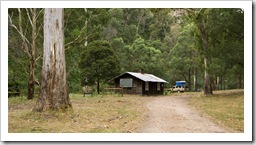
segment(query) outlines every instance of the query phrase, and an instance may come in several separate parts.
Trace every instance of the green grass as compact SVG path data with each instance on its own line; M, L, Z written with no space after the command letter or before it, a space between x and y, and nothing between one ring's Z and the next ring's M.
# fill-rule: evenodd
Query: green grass
M244 91L242 90L228 90L226 91L213 91L214 95L206 96L200 95L202 96L196 96L191 98L190 103L190 104L194 106L203 113L208 115L211 118L217 123L230 129L231 132L243 132L244 130Z
M142 105L143 101L142 98L146 99L145 97L128 95L124 95L124 97L120 97L120 95L113 95L101 96L103 95L94 96L88 95L84 97L80 94L70 94L70 98L73 106L73 108L65 112L52 112L50 111L41 113L31 112L37 100L28 101L24 99L22 100L18 97L9 98L8 101L9 104L8 119L9 120L8 125L9 133L67 133L74 133L72 132L81 133L95 133L99 132L103 133L105 132L118 133L133 132L138 126L142 121L143 116L141 115L144 111Z

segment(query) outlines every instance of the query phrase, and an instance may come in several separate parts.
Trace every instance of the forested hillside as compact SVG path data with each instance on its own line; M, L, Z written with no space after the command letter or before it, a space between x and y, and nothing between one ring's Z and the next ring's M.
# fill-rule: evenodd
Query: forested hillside
M174 85L175 81L184 80L188 83L189 90L194 91L199 91L204 90L205 94L211 94L213 89L226 89L243 88L244 84L244 13L242 9L151 9L143 8L137 9L133 8L97 9L88 9L64 9L64 29L67 84L68 82L69 93L76 93L81 92L81 87L86 83L93 87L97 87L98 79L101 87L108 86L108 80L124 72L129 71L138 72L141 68L147 73L151 73L169 82L168 87ZM8 85L11 92L21 91L32 99L35 93L39 93L43 58L43 53L44 35L43 31L44 9L33 9L9 9L8 48ZM89 50L95 51L89 53L96 53L94 58L88 58ZM104 46L105 50L97 50L99 45ZM90 64L86 64L90 59L96 59Z

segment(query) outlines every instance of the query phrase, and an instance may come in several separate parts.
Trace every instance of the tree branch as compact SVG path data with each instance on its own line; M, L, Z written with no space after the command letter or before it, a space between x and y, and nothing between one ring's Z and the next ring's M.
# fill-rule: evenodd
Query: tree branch
M90 21L92 14L90 14L88 19L85 20L85 23L83 27L80 31L80 33L74 40L69 42L65 44L65 47L67 47L72 44L76 42L81 36L84 29L87 28L88 24L89 20ZM87 36L88 39L88 36L92 35L92 33L88 35ZM86 13L87 13L86 9L85 12ZM83 40L86 38L82 39ZM69 48L65 49L66 50Z
M39 17L41 13L44 9L41 9L38 13L36 17L37 20L38 18Z
M35 61L37 61L42 57L41 53L36 59Z
M23 67L25 66L19 61L16 62L22 67L20 68L24 68L24 71L28 76L29 74L27 70L27 67Z
M11 16L8 14L9 22L10 22L9 26L10 26L16 30L19 34L20 35L23 42L22 45L22 51L28 55L30 59L31 57L31 55L28 51L28 44L31 44L29 40L27 39L23 33L23 30L21 24L22 26L22 16L21 11L18 7L19 16L19 20L18 25L19 23L19 28L17 28L17 26L13 24Z
M23 39L28 43L30 43L30 41L24 36L23 32L18 29L16 25L13 24L11 19L10 15L8 15L10 24L8 25L10 26L16 30L20 35L22 38Z
M69 42L66 44L65 43L65 47L73 43L75 43L75 41L77 41L81 36L82 32L87 26L86 24L80 31L80 33L73 41Z
M66 19L65 17L65 22L69 22L69 18L72 13L73 9L70 10L72 11L68 14L67 15ZM66 25L65 24L64 29L66 29L67 25L67 23L65 23Z
M33 27L34 27L28 10L26 7L26 12L30 23L33 29ZM31 8L30 11L32 13L33 13Z

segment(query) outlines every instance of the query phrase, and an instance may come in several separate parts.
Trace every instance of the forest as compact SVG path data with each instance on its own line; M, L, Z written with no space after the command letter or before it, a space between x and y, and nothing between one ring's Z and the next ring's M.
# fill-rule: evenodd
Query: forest
M65 58L68 93L82 93L82 86L87 85L91 86L95 92L98 84L99 92L105 87L113 86L107 81L116 76L126 71L137 72L142 69L147 73L153 74L169 82L165 87L168 88L174 85L176 81L183 80L187 82L189 91L204 91L205 94L212 94L212 90L219 90L243 88L244 82L244 10L235 8L227 8L175 9L167 8L163 9L157 8L87 8L82 9L65 8L63 19ZM29 99L32 99L40 93L41 84L44 53L44 9L30 8L9 8L8 13L8 88L9 96L21 93Z

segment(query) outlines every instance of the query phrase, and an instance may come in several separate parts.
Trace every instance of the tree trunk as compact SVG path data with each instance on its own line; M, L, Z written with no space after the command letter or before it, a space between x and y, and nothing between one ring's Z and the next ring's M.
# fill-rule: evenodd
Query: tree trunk
M142 13L141 11L141 16L139 18L136 31L136 35L140 34L139 33L139 27L144 14L144 10Z
M37 15L36 13L36 9L34 9L36 8L32 9L32 37L31 35L32 40L31 49L28 50L30 55L29 69L29 73L28 88L28 99L33 99L34 97L34 92L35 84L34 86L35 78L35 66L36 60L35 62L36 50L36 38L37 33L36 18L37 20L36 15Z
M208 36L205 30L206 28L205 29L205 24L206 20L204 18L200 18L200 17L201 16L197 17L197 26L199 30L200 35L202 40L204 55L204 69L205 73L204 80L204 95L207 95L212 94L211 79L210 79L208 66L209 56L208 40Z
M100 91L100 81L101 80L97 79L97 92L99 95Z
M32 58L30 58L29 69L29 73L28 88L28 94L27 99L29 100L34 98L34 87L35 89L34 85L35 87L34 83L35 77L34 71L35 73L35 60Z
M242 85L243 87L242 83L243 85L242 78L242 74L240 72L238 75L238 80L237 87L238 89L242 89L243 88Z
M204 80L204 95L207 95L212 94L212 89L209 75L207 75Z
M190 92L191 90L191 69L189 69L189 73L188 84L188 88Z
M197 92L198 91L197 82L196 69L194 69L194 91Z
M212 94L211 80L209 75L208 68L208 58L209 60L208 53L210 53L206 51L210 51L208 49L208 41L206 37L208 36L202 35L203 45L205 54L204 59L205 72L204 85L204 94L207 95Z
M223 76L221 76L220 81L220 90L224 89L223 88L223 83L222 79L223 81Z
M224 78L223 80L223 88L225 91L225 84L226 86L225 82L226 82Z
M41 86L40 95L35 106L34 110L39 112L50 109L53 110L63 110L72 107L68 94L68 88L66 80L66 67L65 60L64 37L64 10L57 8L46 8L44 14L44 49L43 64L42 71Z
M211 80L207 70L208 70L207 59L205 56L204 61L205 69L204 84L204 95L207 95L212 94Z

